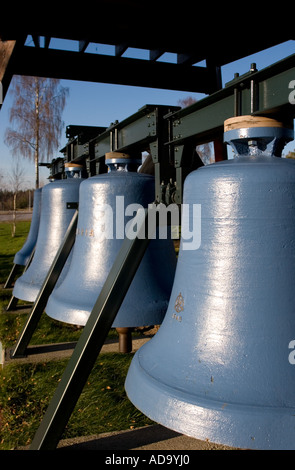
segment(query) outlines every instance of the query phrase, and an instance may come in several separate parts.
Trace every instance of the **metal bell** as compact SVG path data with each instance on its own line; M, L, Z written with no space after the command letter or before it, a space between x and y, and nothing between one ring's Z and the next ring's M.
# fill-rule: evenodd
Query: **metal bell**
M34 190L34 199L32 217L31 221L30 228L27 238L23 246L15 255L14 260L14 264L19 265L26 266L29 260L37 241L39 226L40 217L41 209L41 198L42 188Z
M49 316L62 322L84 326L88 318L118 253L125 236L124 230L139 203L143 208L154 200L154 176L135 172L140 162L134 162L128 155L112 152L106 155L106 163L110 169L109 173L90 177L81 184L80 189L79 212L76 236L71 263L67 274L62 283L56 287L50 296L45 310ZM115 328L154 325L162 323L169 301L176 265L176 258L172 240L154 240L150 241L149 247L134 278L113 325ZM132 211L127 214L128 208Z
M182 239L171 298L165 318L158 333L136 353L129 370L125 385L128 396L134 405L152 419L167 427L189 436L239 448L268 449L295 449L295 367L289 359L289 346L295 338L295 301L294 290L295 266L295 161L278 157L285 143L293 138L293 131L272 119L244 116L225 121L225 141L232 143L238 154L234 159L202 167L188 176L184 186L184 203L190 206L189 217L182 220L182 228L192 221L192 206L201 203L201 221L202 239L200 248L194 251L184 250Z
M41 196L42 188L35 190L34 195L34 200L32 216L29 233L25 242L22 248L15 254L12 268L10 273L4 285L4 289L11 287L20 266L25 266L26 270L32 258L38 235L39 226L41 209Z
M62 242L66 231L75 211L75 208L68 208L67 203L78 203L79 199L79 187L82 180L80 177L81 167L66 167L70 164L65 164L66 169L67 179L57 180L51 182L42 188L41 211L39 228L34 257L28 269L16 280L12 295L16 298L31 302L35 301L57 252ZM60 275L63 276L68 265L69 259ZM77 177L73 177L73 173L68 175L68 171L72 172L76 172ZM63 279L60 277L59 282Z

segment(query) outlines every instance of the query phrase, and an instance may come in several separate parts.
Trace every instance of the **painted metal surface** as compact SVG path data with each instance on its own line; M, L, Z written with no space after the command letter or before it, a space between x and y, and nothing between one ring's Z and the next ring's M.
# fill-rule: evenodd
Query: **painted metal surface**
M295 334L294 296L295 262L295 161L268 156L259 150L253 151L252 143L249 153L230 160L203 167L187 176L184 191L184 203L202 205L202 246L194 252L180 250L177 268L169 306L164 320L157 335L136 353L126 379L126 391L133 404L151 418L169 428L193 437L243 448L266 449L295 449L294 402L295 370L288 360L288 346Z
M135 211L127 216L126 209L130 204L134 204L134 211L137 203L146 208L154 199L154 178L149 175L123 171L112 171L109 173L92 177L83 182L80 187L79 215L75 245L69 270L63 282L54 290L49 299L45 312L51 317L64 322L80 325L85 325L96 300L113 265L125 237L125 226L135 216ZM176 260L173 244L171 240L158 240L154 239L150 244L113 325L115 327L128 327L160 324L165 314L169 300L175 272ZM111 207L112 211L107 219L107 212Z
M108 333L143 257L150 242L149 238L141 238L137 236L133 239L125 238L109 274L92 310L89 318L84 328L59 384L33 440L30 449L35 450L53 450L56 446L83 389L90 373L105 341ZM148 212L140 222L139 233L146 225L148 218Z
M32 216L29 233L25 242L23 246L15 255L14 260L14 264L25 266L29 260L36 243L38 236L39 225L41 210L41 198L42 188L34 190L34 200Z
M31 302L35 301L54 258L62 242L63 238L75 212L75 209L67 209L67 203L78 203L79 199L79 187L82 180L79 178L70 178L72 179L57 180L50 183L42 188L42 199L41 203L42 207L40 219L40 224L34 257L32 262L27 270L15 283L12 295L16 298ZM61 275L62 277L68 268L70 260L68 260ZM57 282L61 282L62 278Z

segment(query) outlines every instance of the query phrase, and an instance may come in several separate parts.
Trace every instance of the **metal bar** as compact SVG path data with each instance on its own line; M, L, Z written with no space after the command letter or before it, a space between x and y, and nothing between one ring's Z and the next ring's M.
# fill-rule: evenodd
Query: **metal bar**
M15 278L16 275L20 268L20 265L14 264L7 279L5 284L4 285L4 289L9 288L10 288L12 283Z
M289 103L289 84L295 75L295 55L291 55L285 59L259 71L248 73L235 79L222 89L188 107L176 112L168 118L172 121L173 136L169 144L176 146L183 144L188 139L194 139L195 145L214 140L223 132L224 121L236 114L251 114L251 109L255 115L264 114L293 119L295 115L295 106ZM255 84L255 93L251 97L251 83Z
M55 448L76 404L79 397L116 316L149 243L148 237L142 237L143 231L147 227L148 211L146 211L146 215L141 224L140 231L134 239L125 238L114 264L100 293L64 373L31 445L31 450L51 450Z
M21 333L17 343L11 355L11 358L24 357L26 352L26 349L37 326L41 316L46 306L49 297L55 285L73 246L75 239L75 235L78 217L78 210L76 210L67 230L62 243L53 261L48 273L40 290L24 327Z
M180 109L180 107L148 104L144 106L132 115L120 122L116 122L103 132L91 140L94 145L96 159L104 157L106 152L113 151L123 151L132 147L141 147L146 146L151 142L157 140L159 132L159 125L163 126L166 124L163 120L163 116L171 112L174 112ZM116 133L116 143L115 140L115 131Z
M18 300L16 297L12 296L6 309L6 311L8 311L15 310Z
M36 244L33 249L25 266L23 273L26 272L30 265L33 259L35 252L36 248Z
M6 309L6 311L10 311L15 309L16 305L17 305L18 299L13 296L12 296L8 305ZM16 272L13 272L13 268L8 278L4 287L5 288L10 286L16 274ZM35 253L35 246L32 251L28 261L23 271L23 274L27 270L31 263ZM19 265L15 265L18 266L19 268Z

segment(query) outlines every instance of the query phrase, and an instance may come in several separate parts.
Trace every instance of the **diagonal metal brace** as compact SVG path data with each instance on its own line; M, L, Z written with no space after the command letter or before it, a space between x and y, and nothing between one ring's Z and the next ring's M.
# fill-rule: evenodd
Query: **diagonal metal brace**
M55 449L74 408L103 345L110 329L148 246L149 240L147 236L143 236L147 227L148 213L146 210L136 237L132 239L126 237L117 256L113 266L99 295L68 364L36 434L31 445L31 450L51 450Z
M19 265L14 264L10 274L4 286L4 288L9 288L14 280L15 277L20 267ZM10 301L5 311L9 311L14 309L15 308L18 301L17 297L12 296ZM25 273L31 263L35 253L35 246L23 271L23 273Z
M47 303L49 297L56 283L69 255L75 240L75 236L78 217L78 210L76 210L66 232L62 243L54 259L45 279L36 299L18 340L13 352L11 354L11 358L24 357L26 352L27 347L36 328Z
M13 264L12 268L8 277L5 283L3 288L5 289L10 288L16 276L20 270L21 266L17 264Z

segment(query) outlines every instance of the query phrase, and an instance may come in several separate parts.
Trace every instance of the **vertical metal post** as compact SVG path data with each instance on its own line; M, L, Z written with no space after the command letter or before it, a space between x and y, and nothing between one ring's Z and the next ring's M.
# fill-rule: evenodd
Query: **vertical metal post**
M142 235L147 227L148 211L146 211L146 215L141 224L140 231L134 239L125 238L114 264L100 293L64 373L31 445L31 450L51 450L55 448L76 404L111 327L149 243L148 237Z
M257 87L255 81L256 80L251 80L250 85L250 101L251 99L250 108L251 114L252 114L256 111L257 107L257 97L258 99L257 92ZM258 72L257 71L256 64L254 63L251 64L250 73Z
M76 210L67 230L62 243L54 259L47 275L40 290L24 327L19 338L14 350L11 355L12 358L23 357L25 354L26 349L37 326L41 316L46 306L49 297L57 281L75 241L75 235L78 217L78 210Z
M216 162L227 160L227 145L223 143L223 140L221 139L215 139L213 142L214 151L215 161Z
M124 353L130 353L132 350L132 335L131 328L127 327L117 327L116 330L119 336L119 352Z
M234 89L234 116L240 116L241 114L241 97L240 93L239 88L237 85ZM236 79L239 77L239 73L235 73L234 75L234 79Z

